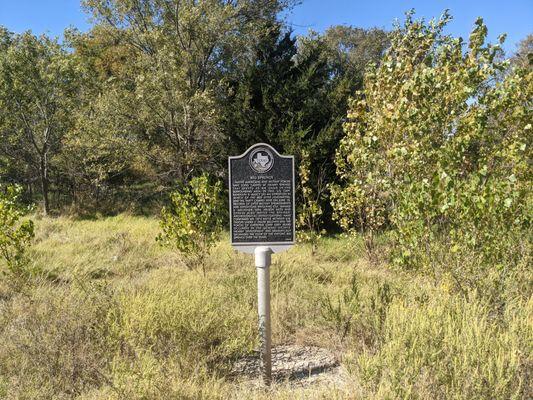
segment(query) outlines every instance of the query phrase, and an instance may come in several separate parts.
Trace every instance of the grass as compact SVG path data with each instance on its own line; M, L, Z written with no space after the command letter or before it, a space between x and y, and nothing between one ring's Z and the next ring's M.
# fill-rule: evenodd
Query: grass
M389 266L384 255L371 263L365 258L361 241L337 237L322 238L314 256L310 245L298 245L286 253L274 255L271 275L273 338L275 344L319 345L335 351L350 376L346 386L337 390L321 387L302 389L282 387L274 392L252 390L227 376L233 360L252 351L257 346L255 272L251 256L233 252L224 236L207 258L205 269L188 270L177 255L154 242L160 227L154 218L123 215L93 220L74 220L66 217L36 220L37 234L30 255L36 269L48 272L48 278L37 278L18 292L4 279L0 284L0 398L11 399L324 399L525 399L531 396L531 345L533 341L532 296L508 296L504 307L496 311L479 296L457 294L444 282L434 282L414 273L401 272ZM380 254L386 254L387 240L383 237Z

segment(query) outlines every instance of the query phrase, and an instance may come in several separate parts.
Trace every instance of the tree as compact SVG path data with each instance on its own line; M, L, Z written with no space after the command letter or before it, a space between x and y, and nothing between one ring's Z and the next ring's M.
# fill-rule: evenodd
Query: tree
M61 139L71 126L71 117L77 86L76 70L67 53L57 42L45 36L36 37L29 32L19 35L6 34L4 29L2 36L4 50L0 54L0 153L14 164L23 162L32 175L38 177L44 202L44 211L47 215L50 211L50 203L49 199L51 164L61 148Z
M147 143L147 158L155 164L163 181L185 180L199 169L213 168L222 142L223 134L220 127L220 96L225 86L225 71L232 69L245 58L251 43L262 34L267 23L277 18L277 13L287 6L289 2L274 0L263 1L253 0L234 1L224 0L204 0L200 1L184 0L130 0L88 0L83 3L96 19L98 26L114 36L121 46L126 46L131 55L113 85L122 91L117 107L123 115L127 115L138 125L140 139Z
M298 153L302 147L314 146L317 150L326 148L331 159L342 131L340 121L345 116L348 97L360 83L364 69L368 63L378 61L386 44L386 34L379 30L366 30L349 27L332 27L323 36L312 32L307 36L294 38L290 31L285 31L280 23L271 27L255 47L253 54L242 74L231 78L224 128L228 133L228 145L236 147L234 151L242 150L258 140L266 141L288 152Z
M322 228L323 222L323 211L321 205L321 200L324 195L325 187L324 177L319 177L317 185L317 192L314 191L309 182L310 178L310 170L311 162L308 151L304 150L301 159L298 172L300 183L302 200L298 210L298 214L296 223L297 225L299 240L305 241L310 243L312 247L312 255L316 250L318 241L325 232Z
M88 211L94 209L101 211L120 211L129 206L127 199L123 198L120 205L115 203L109 207L115 193L128 184L141 183L155 177L138 174L138 163L142 169L147 162L143 155L146 149L145 145L139 138L141 128L129 113L128 92L123 78L130 67L127 60L134 55L132 51L112 34L102 27L96 27L88 34L83 34L75 30L66 31L65 40L68 47L74 49L71 55L79 74L80 89L77 99L76 109L72 113L72 126L62 139L62 150L57 162L63 180L63 191L67 192L77 211Z
M532 74L528 69L508 70L509 62L501 59L503 35L497 45L485 45L487 29L481 18L477 20L471 33L466 52L462 39L443 34L443 30L451 18L447 12L437 21L414 20L410 12L403 26L397 25L391 36L391 45L380 64L367 72L363 89L351 100L345 132L336 156L337 172L343 184L331 187L336 219L344 229L351 232L363 231L371 251L375 233L388 227L393 227L397 243L394 260L401 265L420 268L434 268L436 238L441 239L456 258L447 263L447 270L458 284L477 285L486 274L486 268L503 263L498 280L524 255L514 235L528 227L531 203L531 112ZM458 256L474 255L475 261L471 266L476 270L468 276L465 259Z
M327 195L321 186L325 182L336 181L334 155L342 135L342 121L345 117L349 97L360 85L364 69L369 63L378 61L387 43L386 34L380 30L365 30L348 27L333 27L322 36L312 32L306 36L295 38L279 24L270 30L254 48L254 52L242 75L231 76L224 116L224 130L227 134L226 148L235 155L258 141L268 142L284 152L296 155L297 159L303 159L304 152L312 162L306 175L307 190L321 194L316 205L324 211L322 221L330 221L331 211ZM301 203L306 202L303 185L299 185L298 195Z
M527 67L532 68L533 66L533 34L529 34L528 36L520 41L518 45L518 49L512 59L514 65L523 68Z
M369 64L378 62L382 57L385 50L389 43L387 32L381 29L376 28L366 29L342 25L337 25L327 29L321 37L324 42L328 52L328 59L333 76L337 78L346 78L351 80L355 84L361 84L364 73Z

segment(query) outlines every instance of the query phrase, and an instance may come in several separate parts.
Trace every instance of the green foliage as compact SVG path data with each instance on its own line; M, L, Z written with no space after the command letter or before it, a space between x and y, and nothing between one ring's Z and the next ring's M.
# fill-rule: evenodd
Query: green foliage
M82 4L94 23L85 34L71 28L66 31L64 46L45 36L36 37L27 32L17 36L0 27L0 71L2 107L0 115L0 171L7 179L28 186L27 195L31 200L44 198L45 210L66 208L75 214L107 213L142 210L146 203L152 204L168 192L176 181L182 183L198 171L214 172L226 163L226 155L240 153L252 143L268 142L283 152L299 156L302 149L309 151L312 161L310 187L318 193L318 176L327 181L335 180L333 157L340 138L349 95L361 86L364 66L380 58L387 41L384 30L334 26L322 35L313 33L297 38L280 17L297 2L292 0L248 0L233 2L214 0L191 1L135 0L86 0ZM331 207L323 196L319 201L325 224L330 224ZM32 97L31 87L39 88Z
M245 64L242 73L230 77L227 101L224 107L223 129L226 135L227 149L236 155L254 143L261 142L269 143L284 153L293 154L302 159L305 151L310 159L308 186L317 196L316 203L323 211L322 221L330 225L331 209L324 188L325 184L336 180L333 160L342 132L342 120L346 114L348 99L352 92L361 85L364 68L367 64L378 60L386 44L386 33L380 30L366 30L349 27L333 27L322 35L313 33L295 38L280 25L274 25L254 48L253 59Z
M76 67L66 50L56 41L45 36L37 37L29 32L17 35L5 35L6 50L0 53L0 151L12 164L22 166L22 179L27 182L38 181L43 198L45 214L50 211L49 195L54 159L60 151L62 139L72 122L72 111L75 103L79 80Z
M34 235L34 226L31 220L20 221L21 219L28 210L19 204L18 200L22 190L20 186L7 186L5 189L0 187L0 255L5 262L9 273L17 276L21 276L27 274L27 268L28 260L26 255L27 249Z
M529 256L527 248L516 251L518 231L528 236L531 216L531 113L532 73L527 70L507 70L509 62L500 60L501 44L485 45L487 29L480 18L475 22L466 53L461 40L442 33L450 18L446 12L441 19L428 23L414 20L409 12L403 26L397 26L390 36L391 45L380 64L367 71L363 90L352 100L344 136L336 156L337 172L343 184L331 187L335 216L342 228L350 232L364 231L371 248L376 232L392 227L397 240L393 256L395 262L406 267L424 269L434 276L437 272L437 249L431 245L439 238L448 241L452 257L477 255L469 275L461 272L461 257L441 263L443 275L450 275L463 293L470 287L484 288L483 279L487 269L498 268L506 271L501 278Z
M325 195L321 192L325 189L322 181L317 183L318 193L315 193L310 182L311 177L310 173L311 162L308 150L303 150L298 172L299 172L300 185L302 197L302 203L298 211L297 224L299 240L312 243L314 254L318 241L325 232L325 230L321 228L323 212L321 205L321 198Z
M222 104L228 76L246 60L250 48L277 20L277 13L289 6L291 1L270 0L259 2L251 0L232 2L215 0L187 1L173 1L85 0L84 5L95 19L96 42L89 34L79 44L92 59L92 64L107 76L102 89L108 88L119 92L120 96L111 98L119 115L128 117L134 126L136 140L147 145L144 161L163 173L157 176L167 185L175 179L184 180L198 167L212 166L224 137L221 127ZM106 36L116 38L110 43L104 43ZM106 120L105 113L97 113L97 117ZM110 48L118 50L114 60ZM106 90L101 90L102 95L106 96Z
M217 240L222 228L225 207L222 197L222 184L219 180L211 184L208 174L193 178L181 191L176 191L171 194L171 206L163 208L161 215L161 227L163 231L156 239L162 244L176 249L184 256L186 261L191 268L196 265L203 265L203 259Z
M120 189L127 185L132 188L136 183L152 176L143 156L147 150L143 144L132 140L139 129L135 124L135 120L126 112L129 98L125 96L124 89L109 76L123 74L122 69L126 68L125 59L132 56L124 44L114 42L110 30L95 29L89 38L76 31L66 31L66 37L69 47L76 49L72 57L77 66L83 91L78 94L78 102L73 114L73 124L63 137L61 152L57 160L57 167L61 172L65 182L71 187L69 195L73 208L81 213L95 210L106 212L105 205L112 201L113 189ZM114 204L110 208L115 212L124 210L124 205L129 206L127 199L121 198L121 208ZM122 107L116 106L122 102Z

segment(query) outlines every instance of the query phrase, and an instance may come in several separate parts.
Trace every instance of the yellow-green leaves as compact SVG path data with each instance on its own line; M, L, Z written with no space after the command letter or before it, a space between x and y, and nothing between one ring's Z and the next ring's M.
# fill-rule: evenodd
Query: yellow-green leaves
M337 173L343 184L332 187L332 203L337 221L348 232L363 231L368 241L381 229L392 228L396 238L395 261L405 266L429 268L435 264L432 244L437 236L444 237L454 251L455 262L448 262L450 272L457 280L481 281L483 268L500 263L515 265L528 250L515 251L512 236L522 230L527 234L531 216L531 122L532 72L516 69L503 74L509 63L497 57L501 51L500 45L485 45L487 29L481 18L476 21L465 53L461 40L443 34L443 29L450 18L446 12L441 20L427 24L408 15L403 26L398 26L391 34L391 45L380 64L366 73L363 91L357 93L351 102L345 132L336 156ZM470 257L477 266L467 279L461 270L465 257Z
M188 185L182 189L171 194L171 205L162 209L160 225L163 231L157 239L161 244L177 249L183 256L188 267L192 268L202 261L204 257L216 241L221 230L224 217L224 202L222 198L222 183L218 181L212 183L206 173L201 176L191 179Z
M34 226L31 220L21 220L26 210L18 202L22 189L18 186L8 186L5 188L0 187L0 256L6 264L9 272L16 275L25 274L27 265L26 250L34 236Z
M299 168L300 187L302 194L302 202L299 209L297 221L298 235L299 240L310 242L314 250L318 241L324 232L321 228L323 211L320 202L323 196L322 192L324 188L323 179L322 175L318 177L317 188L316 193L310 182L311 178L311 161L309 151L303 150ZM324 171L320 170L319 173Z

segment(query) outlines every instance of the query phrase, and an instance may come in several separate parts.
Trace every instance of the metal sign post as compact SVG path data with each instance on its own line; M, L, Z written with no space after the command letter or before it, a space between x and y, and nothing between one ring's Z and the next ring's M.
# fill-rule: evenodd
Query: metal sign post
M287 250L295 243L295 223L294 156L281 156L274 148L267 144L260 143L252 146L242 155L229 158L230 233L232 246L239 251L254 254L257 272L259 332L262 374L266 385L270 385L272 380L270 297L270 276L271 254Z
M270 305L270 272L271 256L272 250L268 247L260 246L255 248L255 265L257 269L258 306L259 326L260 353L263 378L266 385L270 385L272 379L271 374L272 367L271 358L271 328Z

